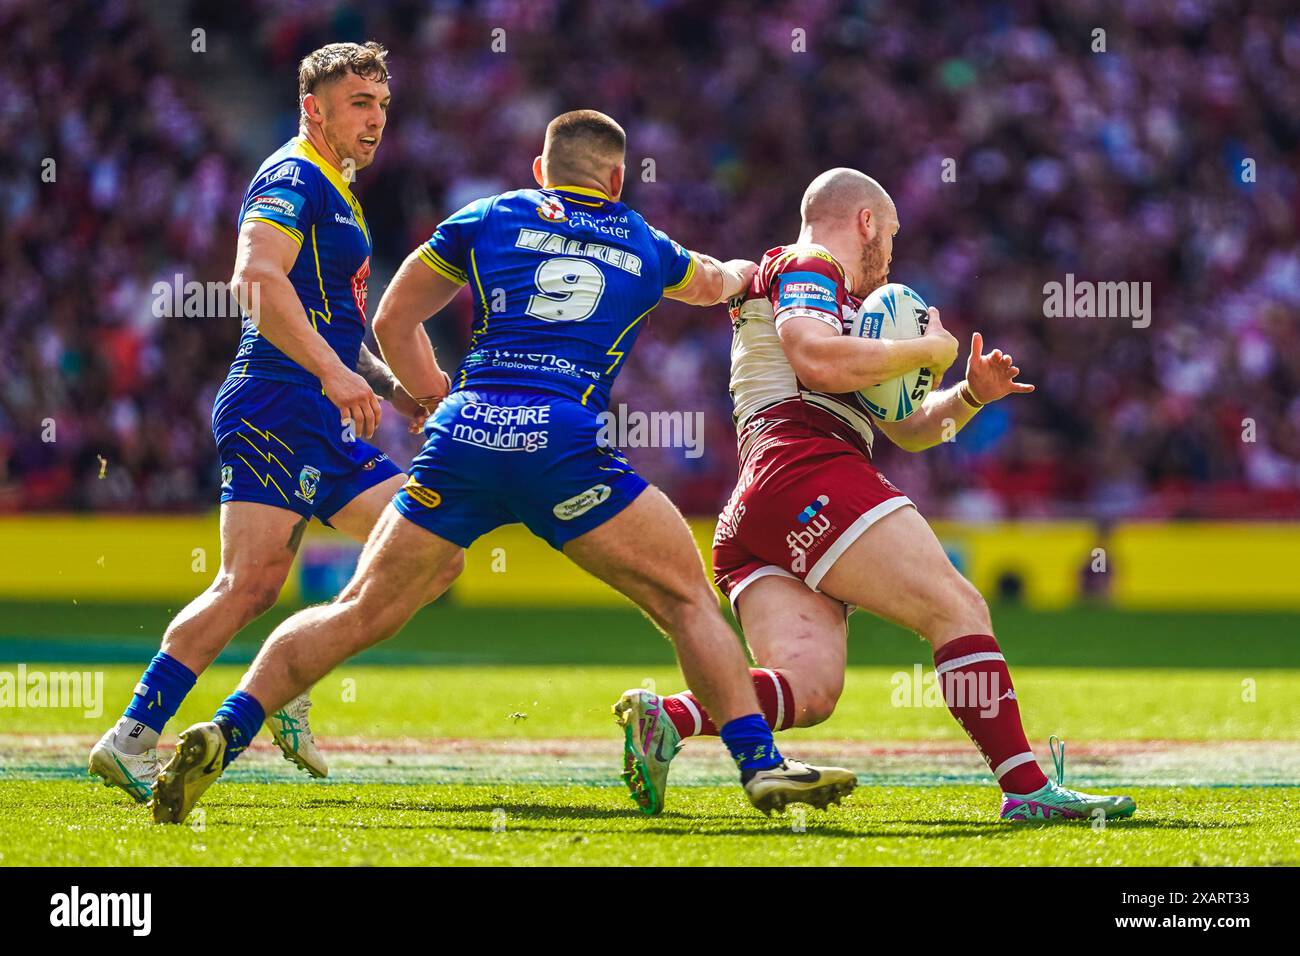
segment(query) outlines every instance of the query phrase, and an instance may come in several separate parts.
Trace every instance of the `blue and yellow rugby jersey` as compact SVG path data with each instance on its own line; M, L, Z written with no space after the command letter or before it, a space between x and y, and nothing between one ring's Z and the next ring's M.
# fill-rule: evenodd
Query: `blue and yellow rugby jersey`
M246 192L239 216L239 226L251 221L267 223L294 239L301 249L288 276L314 329L329 343L346 367L354 371L365 332L367 287L372 242L360 205L340 172L332 167L305 138L295 137L264 161ZM229 376L312 384L318 380L259 334L252 320L243 318L240 341Z
M665 293L686 285L696 268L691 255L627 206L593 189L574 187L517 190L471 203L443 222L419 252L422 261L445 278L470 285L475 304L470 348L453 380L456 389L523 387L571 397L597 413L607 407L611 386L637 339L641 323Z

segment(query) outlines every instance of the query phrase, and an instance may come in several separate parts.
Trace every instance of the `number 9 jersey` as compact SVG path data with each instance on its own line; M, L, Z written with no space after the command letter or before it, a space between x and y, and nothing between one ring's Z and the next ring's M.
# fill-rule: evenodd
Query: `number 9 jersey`
M611 386L639 333L640 324L665 294L689 283L696 266L689 252L649 225L637 212L591 188L562 187L517 190L471 203L443 222L418 252L426 265L453 282L470 284L475 315L469 351L453 379L453 388L542 391L570 397L597 413L607 408Z

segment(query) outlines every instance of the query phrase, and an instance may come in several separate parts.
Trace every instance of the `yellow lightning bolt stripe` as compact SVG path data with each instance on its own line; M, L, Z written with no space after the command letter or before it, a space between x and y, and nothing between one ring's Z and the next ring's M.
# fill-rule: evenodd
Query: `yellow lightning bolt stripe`
M269 439L277 441L280 444L292 455L293 449L268 430L261 430L245 419L241 417L241 422L265 440Z
M477 268L475 250L471 247L470 254L471 267L480 301L482 302L484 314L482 327L473 331L472 338L476 337L487 332L489 317L489 307L483 289L480 276Z
M244 439L267 463L275 463L285 471L286 475L292 477L291 471L276 457L274 453L267 451L263 451L256 446L247 436L242 433L238 433L240 437Z
M316 228L313 224L311 231L312 246L318 283L324 307L324 317L327 324L332 323L332 316L324 287L316 238Z
M284 499L286 503L289 503L289 499L269 472L264 479L243 455L236 452L236 457L240 458L259 481L264 488L269 484L274 486Z
M619 335L608 349L606 354L614 359L608 368L606 374L612 373L614 369L624 357L624 352L618 350L618 346L622 339L656 306L652 305L649 309L637 316Z
M485 296L480 276L477 267L475 250L471 247L470 254L471 270L480 301L483 307L483 320L481 328L472 329L470 348L473 349L477 341L478 336L487 332L490 314L489 305ZM460 387L464 387L466 383L468 368L462 368L461 373Z
M273 452L260 449L246 434L239 432L238 436L244 440L268 463L273 462L283 469L286 475L292 477L292 473L276 456ZM273 440L277 442L292 455L292 449L285 443L271 432L258 429L245 419L241 418L242 422L265 441Z

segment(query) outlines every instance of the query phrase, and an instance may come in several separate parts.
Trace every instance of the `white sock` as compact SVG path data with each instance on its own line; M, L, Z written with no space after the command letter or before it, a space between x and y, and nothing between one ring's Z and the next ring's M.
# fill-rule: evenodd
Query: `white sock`
M138 722L124 716L117 724L114 737L114 746L121 752L132 755L139 755L157 747L160 737L160 733Z

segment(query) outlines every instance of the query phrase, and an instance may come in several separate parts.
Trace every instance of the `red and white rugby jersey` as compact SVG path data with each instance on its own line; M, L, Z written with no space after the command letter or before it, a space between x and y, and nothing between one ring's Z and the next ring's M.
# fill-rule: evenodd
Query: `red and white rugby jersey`
M793 317L807 317L824 322L843 335L861 303L846 290L844 269L824 247L814 244L797 244L767 250L749 289L728 304L733 327L730 388L734 407L733 417L741 440L741 457L764 423L761 413L781 403L798 400L819 411L808 419L824 426L822 430L855 444L862 443L869 455L873 439L870 415L857 393L831 394L807 389L799 380L784 351L778 333L780 326Z

